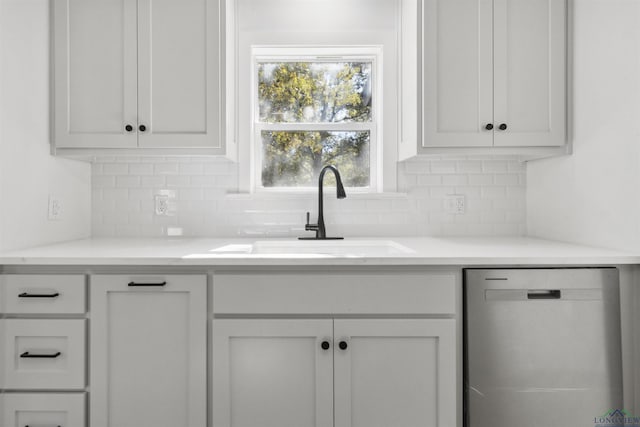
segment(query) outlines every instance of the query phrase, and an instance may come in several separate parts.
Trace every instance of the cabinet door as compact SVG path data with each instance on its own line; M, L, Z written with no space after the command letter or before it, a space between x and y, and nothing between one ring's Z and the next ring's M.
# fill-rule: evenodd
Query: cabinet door
M494 142L495 146L560 146L565 143L566 135L566 0L494 0L495 78L495 101L494 111L496 128ZM500 124L507 124L507 130L500 130Z
M456 427L456 365L455 320L422 320L335 320L334 334L335 338L335 427Z
M56 147L78 147L117 148L135 147L138 143L135 128L137 121L137 101L136 2L125 0L57 0L53 2L54 20L54 96L55 100L54 119L54 135ZM127 124L133 127L131 133L126 130Z
M140 147L200 147L219 148L221 143L218 133L219 105L219 0L138 0L139 104L139 125L144 125L147 130L138 133Z
M205 275L175 276L151 276L97 275L91 277L91 311L90 426L96 427L206 427L206 330L207 320L206 297L206 279Z
M333 380L332 320L246 320L213 320L213 426L221 427L333 427ZM323 341L329 342L329 348L323 349Z
M423 7L423 147L473 147L493 145L493 131L485 129L487 124L493 123L493 97L492 0L424 0Z

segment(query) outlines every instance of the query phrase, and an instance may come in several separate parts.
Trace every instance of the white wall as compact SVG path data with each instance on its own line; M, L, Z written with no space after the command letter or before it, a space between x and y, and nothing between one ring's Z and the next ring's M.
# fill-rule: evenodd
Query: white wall
M574 0L574 75L573 80L574 132L574 156L531 162L527 168L527 201L528 231L530 235L553 239L628 250L640 250L640 0Z
M91 186L90 165L51 157L49 153L49 0L0 0L0 250L5 250L85 237L90 235L90 196ZM51 193L62 200L63 208L62 219L58 221L47 221L48 197Z

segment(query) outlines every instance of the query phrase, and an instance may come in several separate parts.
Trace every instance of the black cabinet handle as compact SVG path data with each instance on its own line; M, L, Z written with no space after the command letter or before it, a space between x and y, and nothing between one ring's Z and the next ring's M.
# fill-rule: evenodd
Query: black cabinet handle
M507 124L503 123L504 124L500 124L499 129L503 131L506 130L507 130L508 127Z
M530 290L527 294L527 298L531 300L550 299L561 299L561 290Z
M134 129L134 127L132 125L128 124L125 126L125 130L128 132L132 132Z
M166 281L158 283L137 283L132 281L128 283L129 288L130 287L161 287L166 285L167 283Z
M29 352L25 352L20 355L20 358L56 358L60 356L62 352L58 352L51 354L30 354Z
M486 125L485 128L485 129L489 131L494 129L494 125L490 123Z
M29 425L25 425L24 427L31 427ZM56 425L58 426L54 426L57 427L62 427L60 425Z
M33 294L27 293L25 292L18 295L19 298L57 298L60 294L56 292L57 293L47 294Z
M330 343L327 341L323 341L321 344L321 348L324 350L328 350L330 347Z
M339 348L342 350L346 350L348 347L348 345L346 341L340 341L339 344Z
M145 125L139 125L139 131L141 132L145 132L147 128L146 127Z

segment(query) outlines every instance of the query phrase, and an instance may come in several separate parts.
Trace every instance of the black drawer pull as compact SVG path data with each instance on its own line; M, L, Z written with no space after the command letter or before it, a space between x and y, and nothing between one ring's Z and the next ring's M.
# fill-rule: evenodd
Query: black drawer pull
M20 355L20 358L56 358L60 356L62 352L58 352L51 354L30 354L29 352L25 352Z
M527 295L528 299L532 300L545 299L561 299L561 290L543 290L541 291L528 291Z
M166 285L167 283L165 280L164 282L156 283L143 283L129 282L128 285L130 287L161 287Z
M27 293L25 292L18 295L19 298L57 298L60 294L56 292L57 293L49 294L33 294Z
M25 425L24 427L31 427L29 425ZM54 426L57 427L62 427L60 425L56 425L58 426Z

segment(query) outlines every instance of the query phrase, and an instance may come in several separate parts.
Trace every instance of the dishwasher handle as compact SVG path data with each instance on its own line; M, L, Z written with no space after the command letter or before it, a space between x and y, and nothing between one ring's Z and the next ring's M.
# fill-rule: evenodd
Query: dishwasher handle
M528 300L542 300L557 299L561 299L561 290L528 290L527 295Z

